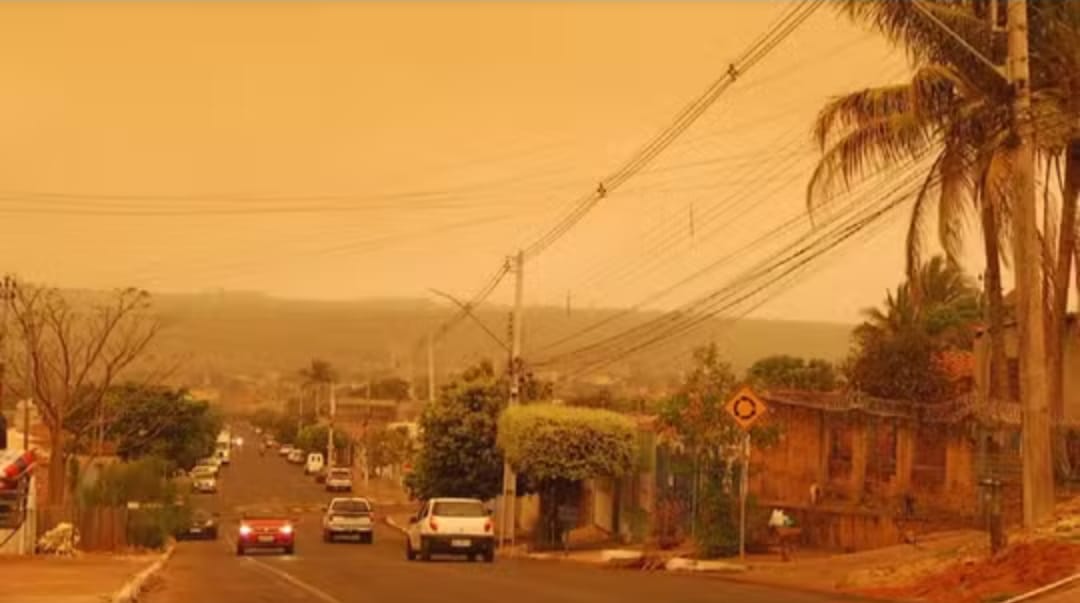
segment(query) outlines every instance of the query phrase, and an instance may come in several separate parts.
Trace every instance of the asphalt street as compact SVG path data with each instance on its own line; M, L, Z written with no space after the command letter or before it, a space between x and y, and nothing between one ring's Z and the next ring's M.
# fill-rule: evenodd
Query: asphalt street
M613 570L562 562L504 559L488 564L457 560L407 561L404 555L404 537L381 522L373 544L322 542L319 510L332 496L276 454L258 455L251 432L241 432L249 444L235 453L232 464L224 470L218 494L197 497L198 503L221 512L221 535L217 541L184 542L141 600L150 603L351 603L409 601L416 602L538 603L543 602L622 603L691 603L729 601L739 603L820 603L840 598L745 585L709 577ZM234 552L238 516L246 508L268 507L286 511L299 519L295 554L257 553L239 558Z

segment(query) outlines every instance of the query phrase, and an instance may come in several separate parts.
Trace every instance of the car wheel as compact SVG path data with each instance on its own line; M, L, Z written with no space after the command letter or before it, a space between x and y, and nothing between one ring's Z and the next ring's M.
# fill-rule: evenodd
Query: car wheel
M246 552L244 547L240 544L238 544L236 550L237 555L239 556L243 556Z
M208 534L208 538L212 540L217 540L218 536L218 532L216 528L211 530L210 530Z
M421 544L420 559L425 562L431 561L430 542L426 539L421 538Z
M365 544L372 545L374 542L374 534L372 533L367 533L369 534L364 535L361 541Z
M492 563L494 560L494 550L492 549L483 553L483 559L485 563Z
M294 545L290 545L286 547L285 547L284 551L286 555L293 555L295 551L295 549Z
M329 543L333 541L333 537L331 532L328 530L324 530L323 533L323 541Z
M416 561L416 554L413 550L411 546L411 541L407 536L405 545L406 549L406 559L409 561Z
M470 562L475 562L478 556L474 553L469 553L467 556L467 560Z

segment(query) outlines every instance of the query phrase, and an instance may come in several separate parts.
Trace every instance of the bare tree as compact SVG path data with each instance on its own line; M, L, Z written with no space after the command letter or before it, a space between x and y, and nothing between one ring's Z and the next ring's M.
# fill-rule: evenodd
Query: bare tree
M22 341L13 346L10 387L19 397L31 396L49 434L48 501L52 504L63 504L67 497L66 469L73 449L70 443L87 435L69 430L100 428L100 420L75 428L69 418L80 413L100 414L103 410L106 392L135 360L145 351L160 329L160 323L151 313L150 295L146 291L131 288L114 291L110 294L74 294L26 283L18 283L10 300L14 334Z

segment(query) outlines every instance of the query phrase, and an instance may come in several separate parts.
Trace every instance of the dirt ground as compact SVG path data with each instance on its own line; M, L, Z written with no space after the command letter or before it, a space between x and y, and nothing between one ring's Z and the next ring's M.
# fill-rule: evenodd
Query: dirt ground
M978 603L989 600L999 600L1024 593L1074 574L1080 570L1080 544L1050 540L1018 542L994 557L978 561L972 560L952 564L940 572L926 576L909 585L903 586L870 588L857 590L859 594L885 599L922 600L932 603Z

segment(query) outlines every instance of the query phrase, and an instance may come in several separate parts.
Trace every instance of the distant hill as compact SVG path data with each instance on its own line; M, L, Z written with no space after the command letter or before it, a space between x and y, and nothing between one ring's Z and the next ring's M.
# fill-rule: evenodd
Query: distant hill
M156 355L184 358L179 377L191 384L216 376L263 375L270 372L293 373L315 356L332 362L346 379L393 372L405 377L426 371L426 349L416 346L429 331L453 314L455 307L420 299L376 299L349 301L327 301L280 299L260 294L227 292L199 294L157 294L154 301L167 326L154 348ZM642 351L609 367L614 374L633 374L647 380L672 378L684 365L690 348L705 342L716 341L732 365L740 371L762 356L781 353L838 360L846 355L851 326L839 324L766 320L712 321L670 344ZM524 337L527 361L550 354L543 346L622 311L618 309L567 311L558 307L531 307L526 309ZM484 358L503 360L507 354L474 323L466 319L437 345L437 373L442 376ZM573 349L657 316L656 312L633 312L559 349ZM509 307L484 306L476 314L493 331L503 337L508 331Z

